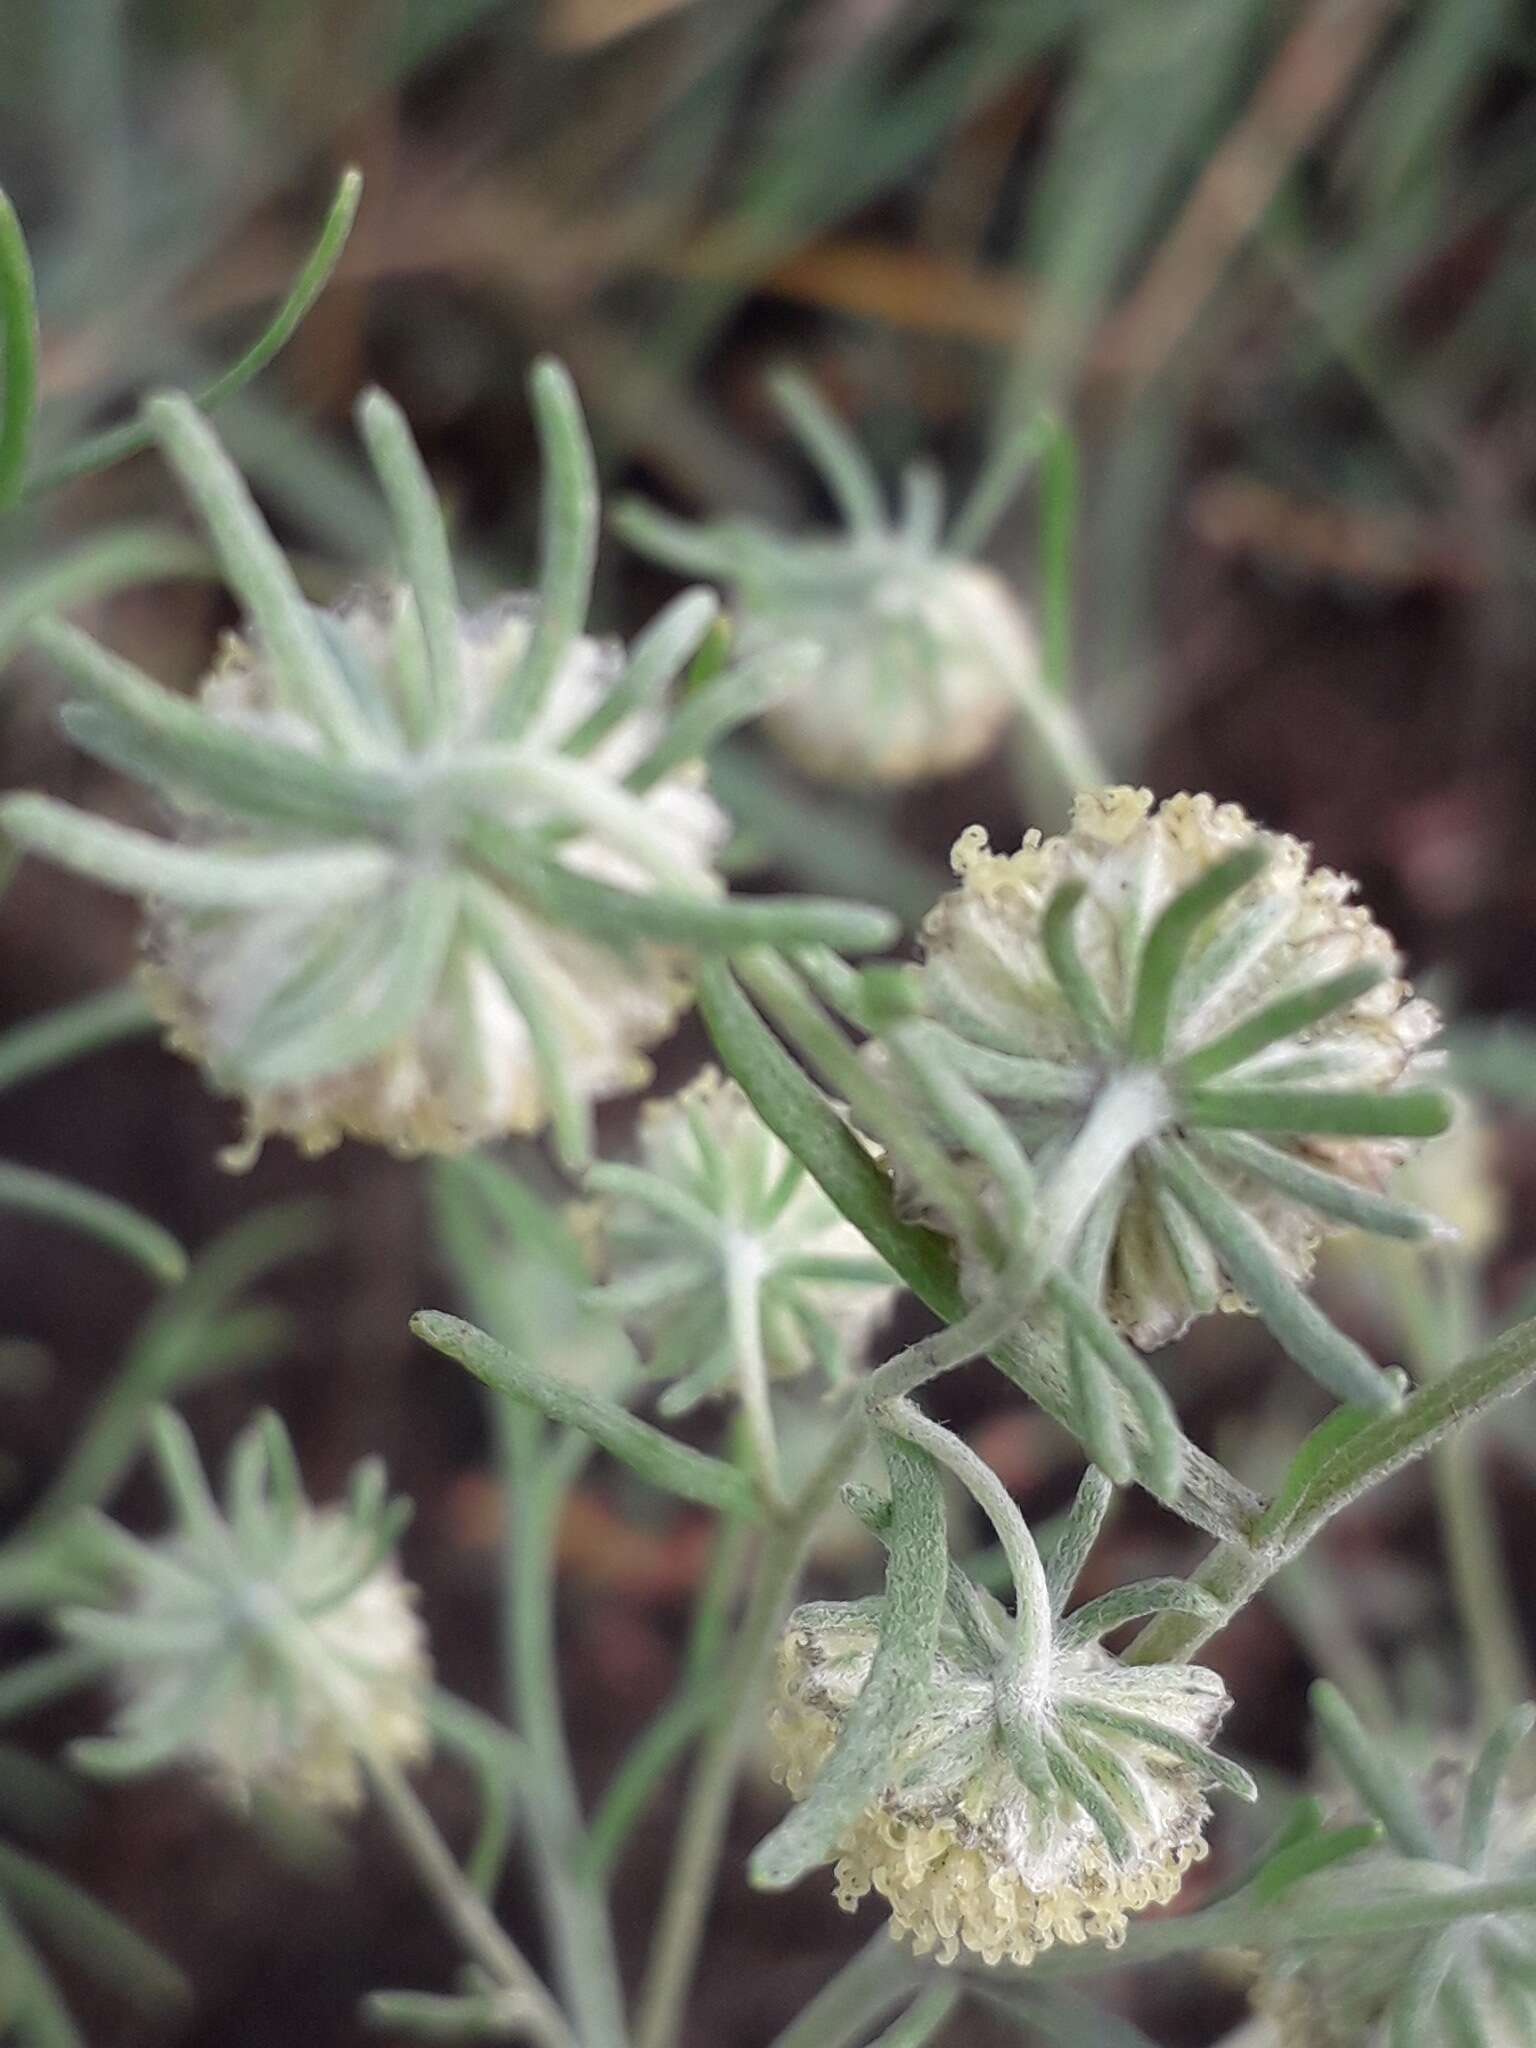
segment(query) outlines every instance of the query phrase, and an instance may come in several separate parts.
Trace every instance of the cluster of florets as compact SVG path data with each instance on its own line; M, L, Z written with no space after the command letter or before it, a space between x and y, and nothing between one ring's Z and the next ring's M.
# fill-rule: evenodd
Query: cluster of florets
M666 1035L693 995L686 951L649 942L615 946L553 920L506 878L491 879L473 846L475 828L555 841L560 866L619 891L645 894L655 877L600 829L574 829L570 803L519 777L519 761L569 760L595 797L618 791L659 745L665 723L657 708L640 705L584 750L577 739L621 681L625 658L618 644L577 637L564 654L518 745L494 749L497 705L526 657L535 626L532 603L509 600L454 624L462 712L458 735L425 748L408 731L406 671L420 649L411 593L399 585L354 597L328 616L329 645L391 715L387 769L402 788L388 859L364 896L211 911L150 899L144 984L176 1047L204 1066L216 1084L244 1094L250 1138L285 1132L311 1153L354 1135L405 1152L454 1152L504 1134L538 1131L552 1115L548 1044L556 1046L565 1086L586 1102L643 1087L652 1073L642 1049ZM283 702L280 679L262 642L231 637L200 698L209 719L234 731L323 758L323 734ZM695 763L684 763L632 799L662 856L706 892L717 889L710 864L728 829ZM338 1066L303 1050L343 1000L384 999L414 925L431 946L420 1007L376 1053ZM188 839L211 848L249 843L235 820L212 810L187 814ZM290 844L319 848L326 842L313 829L295 832Z
M1188 1869L1205 1857L1206 1787L1217 1783L1252 1798L1251 1780L1208 1748L1231 1704L1219 1675L1200 1665L1127 1667L1090 1639L1075 1638L1068 1621L1051 1650L1039 1695L1024 1706L1032 1750L1044 1763L1045 1781L1026 1784L1010 1732L1017 1718L1007 1661L976 1635L946 1626L922 1710L895 1735L884 1785L835 1845L837 1902L850 1912L872 1890L890 1903L894 1932L948 1964L967 1949L987 1963L1027 1964L1057 1941L1121 1943L1129 1914L1174 1898ZM819 1603L796 1610L782 1638L772 1727L778 1776L797 1800L809 1794L868 1678L882 1630L879 1604Z
M1445 1127L1444 1099L1410 1085L1429 1069L1436 1014L1401 981L1392 939L1354 899L1353 882L1311 862L1298 841L1260 830L1238 806L1180 794L1155 807L1148 791L1111 788L1078 796L1070 833L1047 840L1032 832L1013 855L993 854L978 827L960 837L953 855L960 884L925 920L919 999L955 1070L1001 1117L1045 1183L1096 1115L1128 1134L1072 1243L1110 1317L1140 1347L1158 1347L1207 1310L1251 1305L1250 1270L1261 1260L1291 1281L1307 1277L1320 1234L1349 1224L1411 1234L1433 1226L1382 1196L1388 1180L1422 1137ZM988 1285L988 1267L972 1261L974 1289Z
M142 1543L107 1523L96 1528L101 1560L115 1589L107 1604L64 1609L60 1627L110 1661L118 1702L110 1735L75 1745L81 1764L116 1776L180 1764L206 1775L232 1803L245 1807L259 1790L315 1808L355 1808L363 1794L361 1762L377 1756L396 1768L420 1762L432 1746L427 1714L432 1671L414 1589L402 1578L392 1552L407 1510L388 1500L378 1465L360 1466L345 1501L317 1510L303 1498L288 1441L275 1417L256 1422L235 1445L222 1511L206 1489L188 1431L167 1412L157 1420L155 1443L167 1489L179 1509L176 1530L154 1543Z
M776 381L774 393L848 523L845 533L792 536L740 519L695 529L637 504L624 507L617 523L639 549L688 574L706 574L727 586L739 649L747 657L771 660L793 646L808 658L763 716L764 731L800 767L812 776L856 787L904 785L958 772L985 758L1024 707L1041 699L1040 653L1029 620L999 575L942 542L936 481L923 469L909 471L902 517L890 518L878 479L859 445L807 385L787 376Z
M1412 1787L1413 1811L1427 1833L1417 1856L1390 1842L1302 1880L1284 1896L1284 1908L1304 1913L1315 1930L1308 1938L1292 1938L1267 1956L1253 1994L1254 2004L1273 2029L1276 2048L1394 2048L1399 2039L1478 2043L1484 2048L1525 2048L1536 2036L1536 1940L1528 1912L1481 1913L1442 1929L1409 1928L1363 1939L1326 1933L1330 1911L1343 1918L1363 1904L1438 1898L1474 1883L1529 1877L1536 1866L1536 1810L1527 1794L1501 1790L1482 1818L1483 1834L1474 1849L1467 1840L1471 1768L1465 1758L1442 1758L1417 1778Z
M602 1195L584 1214L606 1282L598 1297L645 1337L654 1372L672 1382L663 1404L672 1413L729 1384L743 1345L757 1348L773 1377L791 1377L817 1362L834 1380L845 1376L896 1293L896 1278L793 1155L764 1125L738 1086L708 1068L676 1096L644 1105L639 1122L639 1165L595 1168L589 1179Z

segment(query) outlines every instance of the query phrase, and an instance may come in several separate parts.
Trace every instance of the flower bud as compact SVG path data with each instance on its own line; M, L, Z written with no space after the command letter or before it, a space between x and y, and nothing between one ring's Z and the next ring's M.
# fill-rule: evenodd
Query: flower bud
M587 1214L607 1280L603 1297L647 1342L653 1370L686 1373L663 1398L672 1412L728 1385L743 1347L758 1347L768 1373L785 1378L819 1362L833 1377L847 1374L898 1289L896 1278L758 1115L737 1085L708 1068L675 1097L646 1103L639 1118L639 1168L594 1169L590 1182L603 1193Z
M174 1533L142 1544L106 1522L95 1530L103 1562L121 1583L121 1599L112 1608L70 1608L58 1617L64 1632L110 1657L118 1700L110 1736L76 1745L81 1764L115 1776L182 1764L207 1775L230 1802L244 1809L259 1790L314 1808L353 1809L363 1796L359 1756L407 1766L425 1759L431 1743L426 1711L432 1671L414 1589L403 1579L391 1553L406 1510L385 1498L381 1469L359 1466L345 1502L315 1509L302 1496L286 1434L272 1416L253 1425L235 1444L222 1513L209 1496L185 1425L163 1413L156 1431L156 1453L180 1518Z
M907 472L902 517L890 518L881 486L863 450L809 385L787 375L774 380L773 395L848 522L847 532L792 536L741 520L693 529L641 505L623 506L615 524L638 549L683 571L715 576L728 586L740 653L749 660L794 649L805 658L763 717L766 733L809 775L856 788L902 786L957 772L986 757L1021 710L1054 724L1042 687L1040 652L1029 620L1001 577L965 558L1005 503L1025 464L1004 450L972 501L991 508L980 520L964 509L943 543L938 481L920 464Z
M894 540L875 548L849 542L835 561L824 546L806 547L802 562L784 540L745 563L733 599L742 656L787 643L812 650L804 676L764 713L767 735L808 775L853 787L902 786L960 772L988 756L1017 711L1021 692L1038 686L1039 656L1032 629L1019 604L995 571L973 563L920 554Z

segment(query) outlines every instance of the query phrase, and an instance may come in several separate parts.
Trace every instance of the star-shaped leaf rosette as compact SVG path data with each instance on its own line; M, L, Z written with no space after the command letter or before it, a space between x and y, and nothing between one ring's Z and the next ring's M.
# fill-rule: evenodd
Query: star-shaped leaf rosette
M816 1364L835 1385L859 1362L872 1327L889 1308L900 1283L792 1154L764 1125L737 1085L708 1068L677 1096L646 1104L640 1116L638 1164L600 1163L586 1177L598 1198L581 1216L606 1278L593 1297L647 1340L650 1370L668 1384L658 1403L663 1415L682 1414L706 1397L734 1389L740 1394L762 1479L778 1489L769 1381L796 1376Z
M1341 1226L1419 1238L1446 1227L1386 1192L1395 1167L1450 1120L1448 1097L1417 1082L1438 1060L1425 1050L1438 1018L1399 978L1394 945L1338 873L1310 866L1307 848L1204 796L1176 796L1154 809L1149 793L1120 787L1079 796L1070 833L997 855L975 829L954 850L960 884L924 921L924 960L873 1057L882 1076L911 1092L956 1168L939 1203L892 1152L911 1199L958 1239L966 1293L980 1300L1011 1264L1027 1294L1042 1272L1061 1274L1139 1349L1158 1348L1210 1310L1254 1307L1289 1354L1340 1400L1368 1409L1392 1405L1397 1387L1302 1291L1321 1235ZM1077 1326L1066 1333L1082 1381L1094 1349Z
M1121 1943L1129 1914L1174 1897L1187 1869L1206 1855L1207 1787L1256 1796L1250 1776L1208 1747L1231 1703L1219 1675L1195 1664L1129 1668L1101 1648L1099 1638L1130 1618L1206 1599L1199 1589L1173 1580L1131 1585L1066 1614L1071 1586L1110 1499L1110 1485L1090 1470L1048 1566L1001 1484L965 1445L909 1407L892 1418L907 1440L886 1439L891 1498L845 1494L890 1549L886 1594L875 1601L802 1605L789 1619L780 1647L778 1700L771 1719L780 1775L800 1805L756 1851L755 1881L774 1888L792 1883L821 1861L834 1863L838 1902L849 1910L873 1890L892 1906L892 1932L947 1964L969 1951L986 1963L1028 1964L1057 1941ZM935 1460L946 1462L992 1514L1013 1574L1016 1606L1011 1616L971 1584L948 1559Z
M542 362L531 381L546 470L540 587L467 615L460 608L443 519L402 414L381 392L364 397L357 417L393 518L401 578L325 611L312 607L207 423L184 397L160 397L146 408L154 436L206 520L248 622L189 704L75 630L46 624L35 635L80 693L63 718L79 745L146 784L172 808L175 837L162 839L31 794L7 798L0 819L14 841L145 901L148 988L174 1043L245 1104L249 1140L280 1131L315 1152L351 1134L407 1152L460 1150L494 1136L553 1126L568 1162L587 1157L592 1103L646 1083L645 1047L665 1036L688 1003L700 953L812 937L852 950L889 941L894 923L878 910L804 900L729 901L713 863L728 824L705 790L701 758L718 735L784 684L786 654L719 673L671 713L667 693L709 634L717 604L706 591L684 593L626 649L585 632L599 517L593 461L575 392L558 364Z

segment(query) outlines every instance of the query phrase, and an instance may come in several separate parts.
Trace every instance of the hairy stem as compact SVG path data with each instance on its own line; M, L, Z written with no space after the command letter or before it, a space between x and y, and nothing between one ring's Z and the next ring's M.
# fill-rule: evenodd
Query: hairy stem
M787 1514L772 1529L760 1553L746 1611L730 1660L715 1713L690 1783L660 1911L636 2029L637 2048L674 2048L694 1972L742 1755L752 1737L755 1698L762 1687L813 1527L851 1466L868 1426L863 1403L855 1403L844 1417L821 1462Z
M1175 1612L1159 1616L1139 1635L1126 1660L1138 1664L1186 1660L1231 1620L1277 1570L1298 1554L1333 1516L1386 1477L1431 1450L1497 1402L1516 1393L1536 1377L1536 1317L1516 1325L1483 1351L1418 1390L1399 1407L1363 1423L1316 1463L1297 1493L1268 1517L1252 1541L1233 1538L1216 1546L1192 1579L1217 1602L1217 1613L1200 1616Z
M572 1467L558 1452L551 1456L549 1433L540 1419L511 1401L493 1398L490 1404L503 1492L502 1635L506 1694L515 1725L531 1756L529 1818L558 1982L584 2048L623 2048L627 2036L621 1980L602 1886L580 1878L576 1866L585 1833L562 1721L554 1635L555 1534Z

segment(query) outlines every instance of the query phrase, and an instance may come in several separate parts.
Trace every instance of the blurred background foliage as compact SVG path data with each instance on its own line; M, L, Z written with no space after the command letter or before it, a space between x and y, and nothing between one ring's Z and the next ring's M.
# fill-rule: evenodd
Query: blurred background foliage
M350 435L350 401L373 378L404 403L452 512L471 589L525 581L535 545L527 363L553 348L577 375L607 477L687 513L803 522L826 512L764 399L763 373L787 359L809 371L889 470L924 451L963 488L996 435L1046 401L1071 421L1081 453L1077 687L1115 771L1239 799L1349 871L1458 1009L1487 1018L1531 1006L1536 915L1536 727L1530 693L1536 553L1536 24L1516 0L538 0L15 0L0 9L0 176L25 222L38 271L45 337L38 462L126 412L145 385L194 384L238 350L282 293L345 162L366 171L364 210L336 282L276 368L226 409L222 427L316 591L343 587L386 555L384 521ZM275 1152L242 1184L211 1167L231 1120L176 1063L133 1044L7 1099L6 1154L84 1176L145 1207L195 1248L257 1201L322 1185L337 1202L336 1241L294 1287L291 1361L266 1379L323 1491L362 1450L382 1450L422 1506L414 1557L447 1679L476 1692L494 1535L473 1398L410 1352L405 1315L437 1294L417 1175L351 1150L310 1171ZM59 1853L190 1967L204 1999L179 2041L351 2040L354 1993L442 1963L395 1877L370 1869L360 1897L313 1890L339 1849L276 1833L259 1852L188 1792L114 1795ZM1034 818L1027 759L901 798L828 798L744 741L721 764L746 866L918 912L934 895L952 833L977 818L1004 841ZM564 1536L575 1742L598 1777L669 1686L701 1532L602 1490L583 1494ZM1223 1650L1245 1697L1237 1733L1264 1762L1295 1769L1305 1678L1343 1642L1434 1633L1434 1545L1390 1500L1350 1523L1348 1593L1305 1587L1243 1619ZM17 1509L41 1495L143 1306L137 1283L95 1254L8 1222L0 1249L5 1321L56 1367L43 1400L31 1365L0 1378L0 1438ZM753 1903L731 1878L697 2039L762 2040L831 1969L851 1935L819 1896ZM132 959L127 911L30 864L0 907L0 1004L15 1019L113 981ZM0 661L6 584L116 524L186 520L155 459L32 500L0 532ZM229 611L216 588L189 580L115 597L96 626L169 681L193 681ZM121 812L131 799L57 737L42 673L13 658L0 699L6 776ZM1231 1323L1198 1339L1173 1370L1200 1427L1264 1438L1291 1395L1252 1398L1265 1342ZM1056 1504L1059 1451L969 1380L956 1401L1027 1504ZM1515 1115L1502 1150L1517 1217L1536 1180L1518 1116L1536 1097L1536 1058L1509 1034L1477 1049ZM1208 2041L1235 1999L1214 1980L1145 1994L1144 2020L1171 2040ZM669 584L610 545L598 596L603 623L629 630ZM1497 1474L1506 1518L1531 1511L1530 1448L1512 1422ZM1037 550L1027 497L992 552L1028 593ZM1177 1554L1169 1527L1139 1508L1124 1537L1138 1566ZM197 1395L199 1427L227 1436L251 1395L222 1383ZM1518 1225L1490 1280L1501 1301L1528 1283L1529 1233ZM661 1852L661 1821L631 1852L639 1877ZM670 1083L698 1054L686 1037L663 1062ZM321 1896L324 1924L294 1928L294 1910Z

